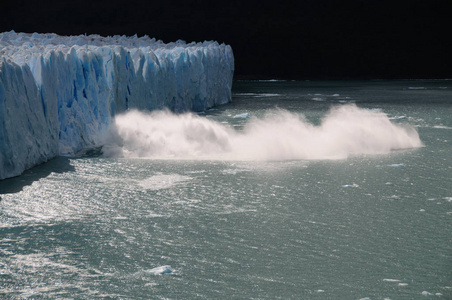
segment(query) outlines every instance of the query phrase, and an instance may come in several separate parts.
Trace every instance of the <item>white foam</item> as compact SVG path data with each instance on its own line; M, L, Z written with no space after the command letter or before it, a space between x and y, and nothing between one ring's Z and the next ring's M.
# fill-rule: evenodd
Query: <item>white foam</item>
M235 96L243 96L260 97L273 97L280 96L280 94L272 93L234 93Z

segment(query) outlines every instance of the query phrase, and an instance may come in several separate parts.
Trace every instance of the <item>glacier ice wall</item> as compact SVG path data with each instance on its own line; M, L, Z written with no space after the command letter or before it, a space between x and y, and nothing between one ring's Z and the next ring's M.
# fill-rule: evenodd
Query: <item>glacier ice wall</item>
M0 179L19 175L26 169L58 155L73 154L83 148L102 144L113 117L117 114L132 108L147 110L167 108L176 112L192 110L201 111L209 107L230 102L234 61L231 47L217 42L187 43L180 41L166 44L148 37L127 37L123 36L103 37L96 35L71 36L67 37L54 34L29 34L12 32L0 33Z

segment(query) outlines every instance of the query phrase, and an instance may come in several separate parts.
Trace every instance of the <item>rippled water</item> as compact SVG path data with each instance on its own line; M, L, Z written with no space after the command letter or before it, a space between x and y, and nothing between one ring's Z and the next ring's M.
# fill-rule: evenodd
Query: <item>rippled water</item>
M227 125L239 131L255 116L261 116L276 106L297 114L303 114L308 122L318 126L330 107L354 102L358 107L385 112L394 124L415 126L424 147L392 151L386 154L352 155L345 159L287 160L254 161L250 160L204 160L103 157L97 149L76 157L61 157L28 171L19 177L0 182L0 298L149 299L423 299L427 296L448 300L452 295L452 81L431 81L321 82L235 82L233 103L208 111L203 117Z

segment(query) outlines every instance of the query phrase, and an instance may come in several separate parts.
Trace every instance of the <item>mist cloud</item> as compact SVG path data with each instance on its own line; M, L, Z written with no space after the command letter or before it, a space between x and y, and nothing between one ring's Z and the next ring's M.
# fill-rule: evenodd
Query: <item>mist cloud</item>
M422 143L416 130L412 127L392 123L384 113L360 108L354 105L345 105L332 108L325 116L318 127L308 122L303 116L283 110L275 110L262 118L251 118L242 131L238 131L228 126L191 113L181 114L174 114L168 111L141 112L134 110L116 117L108 142L103 149L104 155L119 157L141 157L157 159L235 160L262 161L268 160L321 159L343 159L356 154L379 154L388 153L392 150L421 147Z

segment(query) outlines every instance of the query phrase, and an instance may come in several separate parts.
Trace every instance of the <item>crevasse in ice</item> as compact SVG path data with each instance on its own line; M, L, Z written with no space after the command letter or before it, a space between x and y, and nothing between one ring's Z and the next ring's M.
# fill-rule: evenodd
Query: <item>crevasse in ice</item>
M234 69L234 59L231 47L217 42L187 43L180 41L166 44L148 37L124 36L102 37L98 35L64 36L53 34L29 34L12 32L0 33L0 179L19 175L26 169L58 155L72 154L86 147L100 145L108 130L112 117L116 114L132 108L151 110L165 108L178 112L188 110L201 111L212 106L229 102L231 98L232 77Z

